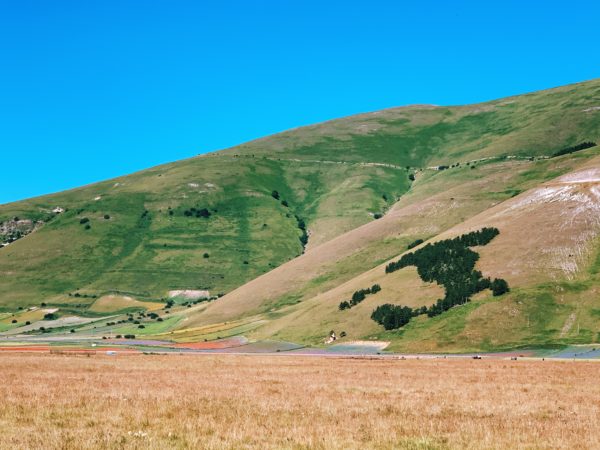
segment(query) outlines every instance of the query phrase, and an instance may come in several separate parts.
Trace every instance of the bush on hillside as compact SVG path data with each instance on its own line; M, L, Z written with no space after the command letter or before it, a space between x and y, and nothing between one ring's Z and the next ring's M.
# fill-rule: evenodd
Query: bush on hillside
M354 292L352 296L350 301L342 301L339 305L339 310L343 310L348 309L360 303L365 299L367 295L374 294L382 290L379 284L374 284L371 288L363 289Z
M556 157L572 153L589 148L596 146L596 143L591 141L587 141L576 145L564 148L553 153L551 157Z
M408 243L407 249L409 250L423 243L425 241L422 239L416 239L416 240L409 244Z
M407 324L410 320L413 314L413 312L411 308L404 306L400 306L389 304L385 304L378 307L372 312L371 319L383 326L386 330L397 329Z
M184 216L189 217L204 218L208 218L211 216L211 212L206 208L202 208L200 209L193 207L189 209L184 211Z
M350 303L347 301L342 301L339 305L339 310L342 311L340 310L350 309Z
M494 296L499 296L504 294L505 293L509 292L509 290L508 283L503 279L494 279L491 283L490 287Z

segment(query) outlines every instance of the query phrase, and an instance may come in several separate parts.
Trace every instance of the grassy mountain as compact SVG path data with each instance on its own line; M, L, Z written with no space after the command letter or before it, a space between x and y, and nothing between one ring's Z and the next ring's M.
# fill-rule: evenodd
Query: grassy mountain
M320 344L332 328L350 339L377 338L392 341L392 348L413 351L483 349L556 342L597 342L599 330L594 295L596 283L597 212L600 207L600 162L598 146L554 157L559 151L600 138L600 80L480 104L454 107L412 106L359 115L285 132L218 152L170 164L74 190L0 206L0 222L34 230L0 250L0 308L14 314L15 308L45 303L79 316L97 316L100 297L104 314L120 314L136 302L160 302L171 290L202 289L225 296L213 302L175 307L169 319L137 331L148 335L174 331L171 337L186 340L241 334L258 339L278 339L311 344ZM485 226L497 227L501 234L490 244L477 250L481 257L476 266L488 276L505 278L511 286L510 294L493 298L488 290L476 295L471 302L433 318L417 317L402 329L388 332L369 318L373 308L384 303L426 307L444 294L440 286L422 281L413 267L386 275L383 266L402 254L414 239L438 240ZM383 290L345 312L337 307L355 291L379 283Z

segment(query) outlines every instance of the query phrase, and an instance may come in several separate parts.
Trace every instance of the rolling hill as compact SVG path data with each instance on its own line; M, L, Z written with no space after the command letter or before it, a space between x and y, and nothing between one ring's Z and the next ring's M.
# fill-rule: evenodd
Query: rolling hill
M52 332L74 334L120 332L190 341L238 335L258 340L270 339L319 346L333 329L344 341L375 339L391 342L390 349L406 351L479 351L523 346L597 342L600 334L597 305L600 190L600 149L592 144L600 139L600 79L474 105L449 107L418 105L367 113L296 129L231 148L68 191L0 206L0 239L11 242L0 250L0 331L19 334L25 322L23 310L39 307L58 308L54 314L81 318L75 328L59 326ZM441 286L423 281L413 266L386 275L384 267L407 252L407 246L419 238L425 241L420 247L485 227L495 227L501 232L490 244L474 249L480 256L476 268L486 276L506 278L511 292L495 297L487 289L473 296L472 300L434 317L417 316L401 329L386 331L369 317L375 307L386 303L414 307L429 306L444 295ZM346 311L337 306L356 291L376 284L383 289ZM163 314L170 291L210 291L212 302L175 296ZM139 320L129 320L133 311L147 311ZM116 325L93 324L88 319L107 321Z

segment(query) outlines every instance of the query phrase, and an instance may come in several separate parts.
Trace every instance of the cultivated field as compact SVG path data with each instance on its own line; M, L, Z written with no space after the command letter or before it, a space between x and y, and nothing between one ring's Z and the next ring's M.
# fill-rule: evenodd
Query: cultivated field
M271 356L73 356L42 354L2 355L0 366L0 448L394 448L600 448L600 386L597 382L597 362L480 360L460 359L381 360Z

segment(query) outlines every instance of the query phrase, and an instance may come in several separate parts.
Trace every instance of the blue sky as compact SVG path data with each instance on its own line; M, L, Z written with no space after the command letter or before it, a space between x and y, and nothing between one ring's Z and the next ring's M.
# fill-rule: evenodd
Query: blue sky
M507 1L293 1L182 1L110 1L16 1L0 0L0 151L3 169L0 179L0 203L62 190L221 148L294 127L360 112L413 103L460 104L476 102L600 77L597 23L600 12L599 2Z

